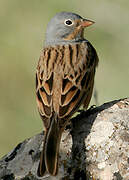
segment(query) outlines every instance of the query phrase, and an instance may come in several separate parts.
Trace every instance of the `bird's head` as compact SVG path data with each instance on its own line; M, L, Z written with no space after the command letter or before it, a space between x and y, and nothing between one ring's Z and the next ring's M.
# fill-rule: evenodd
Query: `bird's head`
M48 24L46 34L45 44L47 45L58 44L69 42L76 42L84 39L83 35L84 33L84 28L85 28L93 24L94 22L90 20L85 19L78 15L73 13L67 12L63 12L56 14L50 21Z

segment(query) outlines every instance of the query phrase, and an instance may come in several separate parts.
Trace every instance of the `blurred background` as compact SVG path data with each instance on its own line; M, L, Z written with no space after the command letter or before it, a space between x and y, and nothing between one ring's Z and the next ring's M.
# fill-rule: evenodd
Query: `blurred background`
M74 0L35 0L0 0L0 157L6 154L20 142L42 131L42 123L37 110L35 96L35 72L38 60L43 44L47 23L57 12L64 11L69 11L77 13L84 17L94 20L96 23L85 31L85 37L93 44L97 51L100 61L96 76L96 88L98 92L99 103L100 105L105 102L121 98L128 97L129 93L129 0L119 0L115 1L109 0L93 0L95 1L87 0L78 1ZM91 103L94 104L94 98Z

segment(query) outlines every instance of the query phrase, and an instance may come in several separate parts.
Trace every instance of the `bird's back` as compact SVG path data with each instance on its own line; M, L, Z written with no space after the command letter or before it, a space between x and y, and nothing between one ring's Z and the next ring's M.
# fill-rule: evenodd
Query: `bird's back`
M91 90L89 81L93 82L94 77L95 69L97 65L98 61L97 55L95 50L92 46L88 41L84 41L78 43L62 45L50 46L44 48L41 54L38 65L37 70L37 95L38 107L41 115L49 118L52 116L53 112L57 114L59 118L70 117L73 113L77 111L80 106L84 102L86 97L92 90Z

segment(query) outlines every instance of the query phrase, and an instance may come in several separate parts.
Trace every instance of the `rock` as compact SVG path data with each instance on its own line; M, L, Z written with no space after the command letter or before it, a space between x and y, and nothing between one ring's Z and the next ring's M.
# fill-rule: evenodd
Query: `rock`
M20 143L9 153L3 157L0 161L0 179L3 180L21 179L22 180L36 180L41 179L52 180L56 180L60 179L65 180L75 179L80 180L86 179L91 180L129 180L129 99L124 99L120 100L117 100L103 104L104 105L85 111L81 111L81 113L71 120L71 124L63 134L60 147L59 166L59 171L57 176L53 177L48 174L41 178L37 177L37 169L42 148L43 143L42 142L45 133L38 134L31 138L27 139L21 143Z

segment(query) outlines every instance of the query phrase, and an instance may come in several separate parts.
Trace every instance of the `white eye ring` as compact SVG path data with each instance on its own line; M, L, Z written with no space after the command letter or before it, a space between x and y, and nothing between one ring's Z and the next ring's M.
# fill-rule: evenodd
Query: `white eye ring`
M74 24L72 20L70 19L68 19L64 21L64 24L68 26L72 26Z

